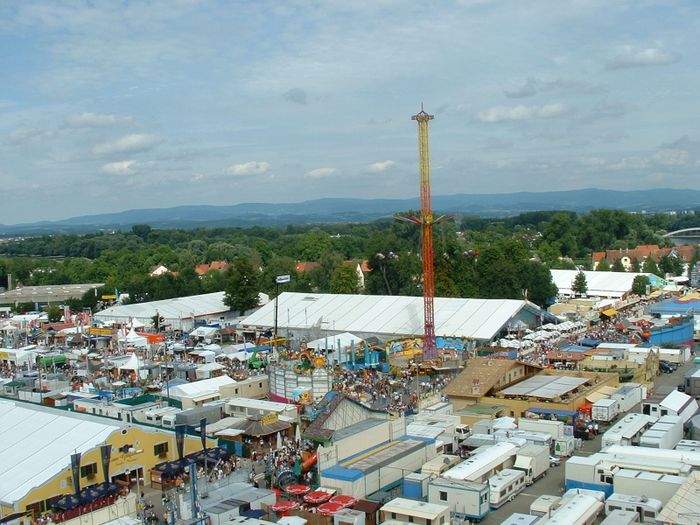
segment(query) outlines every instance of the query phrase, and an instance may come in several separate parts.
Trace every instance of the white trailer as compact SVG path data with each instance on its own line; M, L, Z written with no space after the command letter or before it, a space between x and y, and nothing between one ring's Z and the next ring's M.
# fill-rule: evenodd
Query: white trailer
M596 521L604 506L604 504L591 495L583 494L577 494L564 503L553 513L549 519L543 522L543 525L593 525Z
M489 485L484 483L452 480L440 477L430 480L428 486L428 503L447 505L450 509L451 517L463 520L479 521L487 515L490 509L489 504Z
M638 514L635 512L623 510L615 510L609 513L608 513L606 518L599 525L633 525L641 523L637 521Z
M653 425L656 420L653 416L637 413L627 414L602 435L601 446L603 448L614 445L632 446L639 445L642 434Z
M611 397L617 400L619 405L619 411L624 413L629 411L637 405L641 403L645 396L645 388L641 384L633 383L628 383L620 386L617 391L613 393Z
M518 429L526 431L541 432L547 433L551 435L553 439L561 439L566 437L564 426L564 422L529 418L520 418L518 422Z
M434 478L439 476L443 473L459 463L461 459L459 456L443 454L439 454L439 455L425 463L421 468L421 474L427 474Z
M674 450L678 450L691 451L700 452L700 441L696 440L689 440L681 439L676 446Z
M545 476L550 466L549 455L549 448L544 446L536 445L526 445L518 450L513 468L524 472L527 485L530 485L539 479Z
M657 515L661 512L663 505L661 501L644 496L622 495L624 494L613 493L605 502L606 515L614 510L623 510L636 512L640 522L645 523L656 523Z
M667 415L661 417L654 425L644 432L640 439L640 445L646 447L664 449L673 449L683 437L683 419L679 416L671 415Z
M554 510L558 507L562 499L562 497L550 495L541 495L530 504L529 513L534 516L549 518Z
M629 469L621 469L614 475L613 482L613 493L633 495L652 495L665 505L670 500L687 478L684 476L656 473Z
M521 492L525 489L526 485L525 472L513 469L504 469L488 480L489 490L489 501L491 509L496 509L509 501L511 501Z
M539 518L535 516L521 513L513 513L502 521L500 525L534 525L538 522Z
M605 422L605 423L613 421L618 414L619 410L619 403L617 399L608 398L606 399L601 399L595 402L592 406L592 418L594 421Z
M443 473L442 477L450 479L481 482L485 481L494 474L505 468L511 467L514 462L517 448L514 444L507 442L500 442L487 447Z

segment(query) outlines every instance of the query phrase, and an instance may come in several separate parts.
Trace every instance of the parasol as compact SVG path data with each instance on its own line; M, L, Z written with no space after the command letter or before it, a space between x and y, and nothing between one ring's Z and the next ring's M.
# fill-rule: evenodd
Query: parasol
M328 492L320 490L316 490L306 494L303 498L304 502L312 504L318 504L323 503L329 500L332 496L332 494Z
M329 502L331 503L335 503L340 505L344 508L349 507L355 504L357 498L347 495L338 495L331 498Z
M317 512L324 515L329 516L334 514L339 511L345 507L337 503L327 502L322 504L317 507Z
M280 513L291 511L299 508L299 504L294 501L290 501L282 500L284 501L279 501L269 507L273 512Z
M307 494L311 489L311 487L306 485L300 484L293 484L288 486L284 489L288 494L296 496L301 495Z

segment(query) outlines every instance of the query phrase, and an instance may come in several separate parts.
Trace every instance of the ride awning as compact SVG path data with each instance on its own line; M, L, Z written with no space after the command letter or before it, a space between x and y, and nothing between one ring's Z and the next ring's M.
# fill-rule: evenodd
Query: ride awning
M617 315L617 310L613 308L609 308L607 309L602 311L601 314L604 315L608 317L613 317Z

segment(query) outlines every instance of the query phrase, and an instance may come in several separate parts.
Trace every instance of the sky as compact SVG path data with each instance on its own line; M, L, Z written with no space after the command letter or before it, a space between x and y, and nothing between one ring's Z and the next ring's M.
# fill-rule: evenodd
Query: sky
M698 95L700 82L700 2L665 0L464 0L458 1L348 0L211 0L3 0L0 9L0 223L13 224L124 210L198 204L227 205L245 202L295 202L324 197L401 198L418 196L417 129L411 118L422 106L436 118L429 123L433 194L563 190L584 188L631 189L671 188L700 189L700 127Z

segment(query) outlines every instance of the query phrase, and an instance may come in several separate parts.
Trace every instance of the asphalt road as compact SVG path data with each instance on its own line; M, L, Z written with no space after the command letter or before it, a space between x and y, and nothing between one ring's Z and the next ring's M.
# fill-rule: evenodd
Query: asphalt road
M527 488L512 501L498 509L491 511L481 523L485 525L499 525L514 512L529 514L530 504L538 497L545 494L559 496L564 493L564 460L560 466L550 468L546 476ZM655 390L663 393L676 389L678 385L683 383L685 374L696 366L691 361L681 366L673 373L659 375L655 382ZM581 456L586 456L600 451L601 435L608 427L601 426L599 435L595 439L583 442L583 447L575 452L574 455ZM629 411L634 412L639 411L640 407L638 404ZM700 355L700 345L695 345L696 355ZM604 516L600 516L601 522Z

